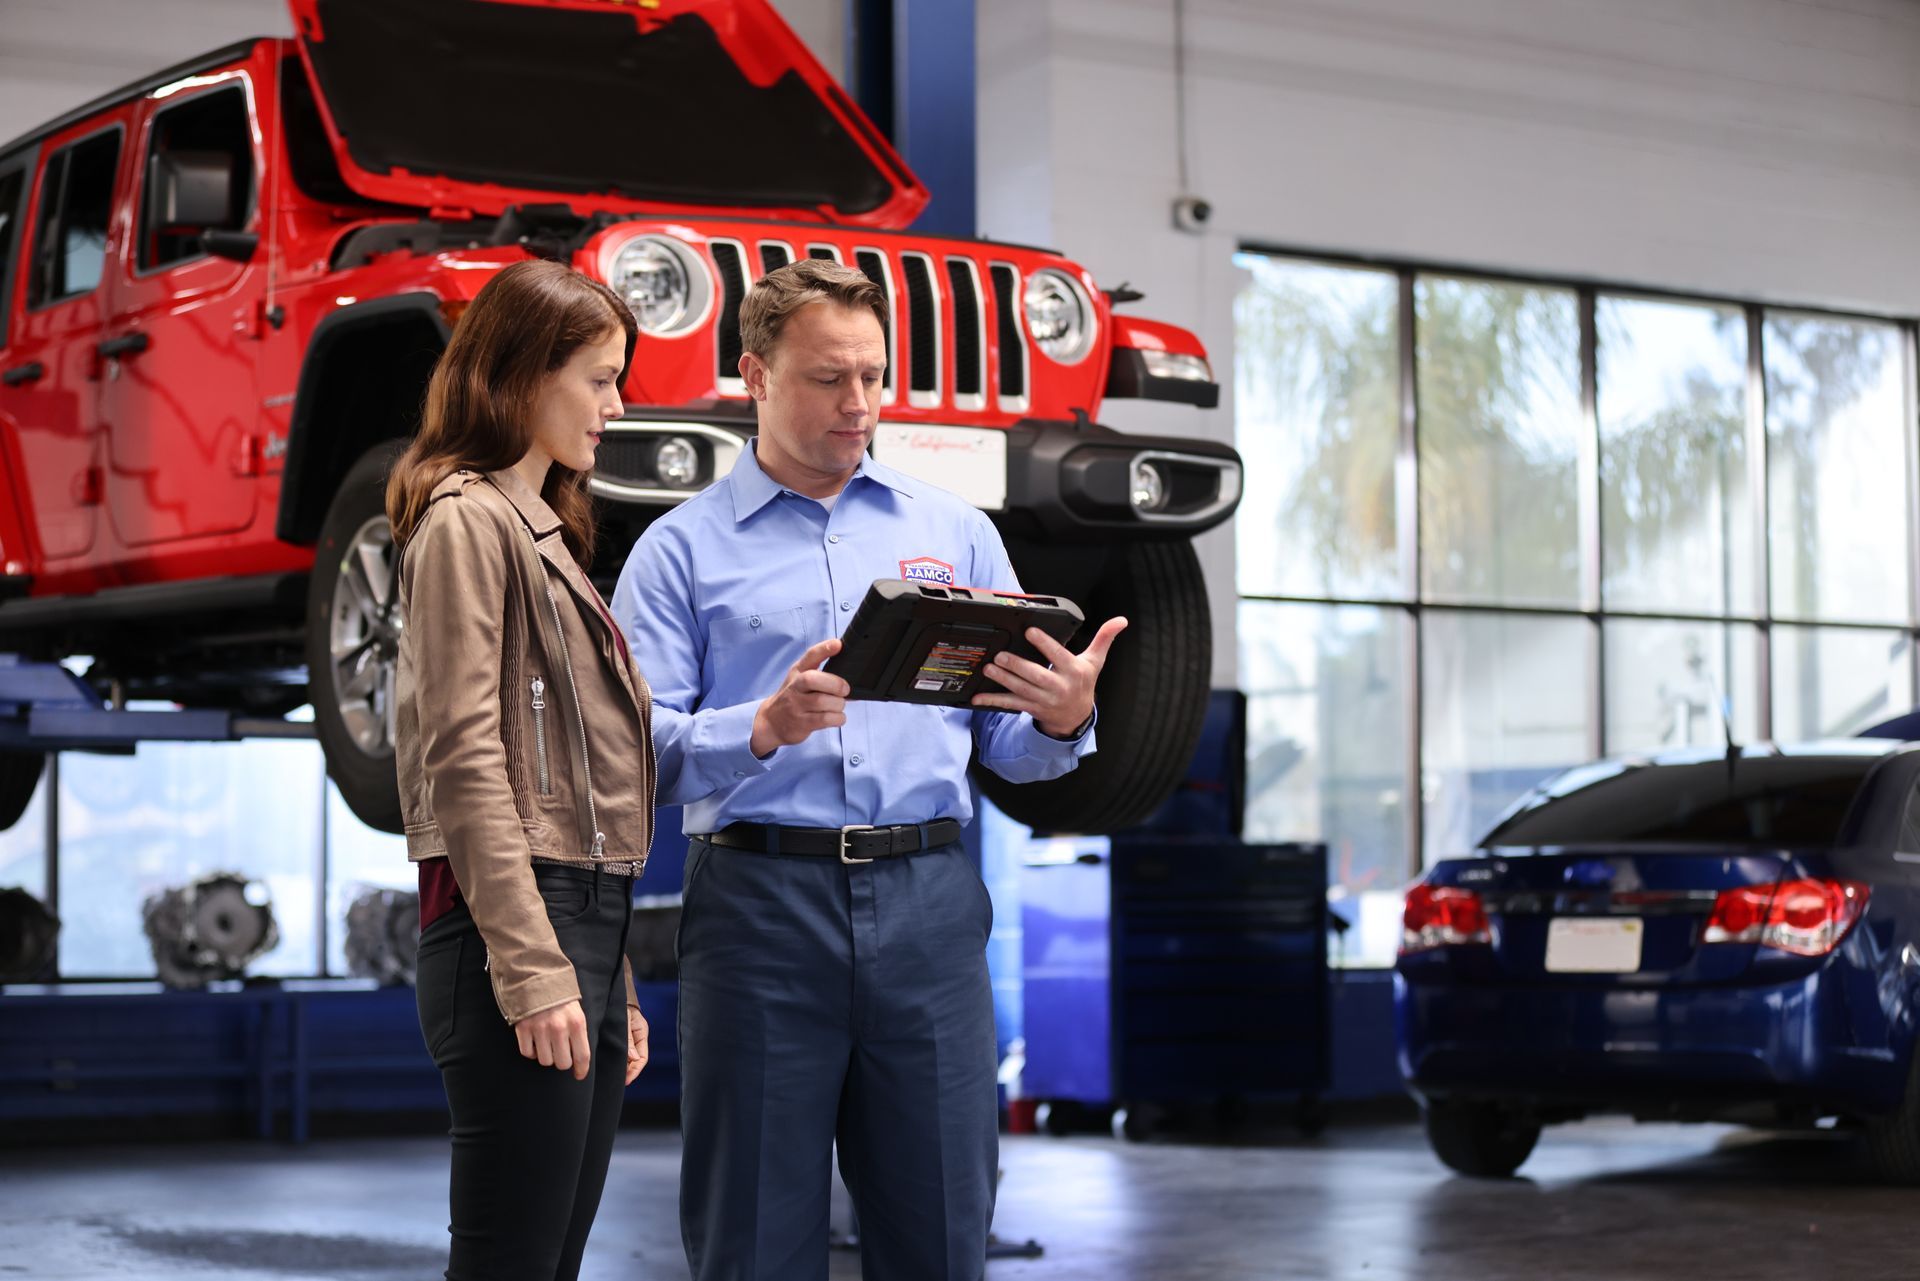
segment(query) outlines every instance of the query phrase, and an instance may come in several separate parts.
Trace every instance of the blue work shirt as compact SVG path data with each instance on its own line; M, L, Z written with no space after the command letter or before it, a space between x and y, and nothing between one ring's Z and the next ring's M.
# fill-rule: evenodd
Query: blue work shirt
M737 821L815 827L972 819L966 768L975 745L986 768L1015 783L1062 776L1096 748L1092 726L1073 742L1050 738L1025 713L851 700L844 727L824 729L757 760L749 745L757 705L778 690L790 668L813 643L841 635L874 580L908 577L906 564L961 586L1020 591L1004 546L989 517L958 497L866 458L832 506L785 489L762 470L751 446L726 477L653 523L636 544L620 576L611 607L652 690L659 803L684 805L687 834L711 833Z

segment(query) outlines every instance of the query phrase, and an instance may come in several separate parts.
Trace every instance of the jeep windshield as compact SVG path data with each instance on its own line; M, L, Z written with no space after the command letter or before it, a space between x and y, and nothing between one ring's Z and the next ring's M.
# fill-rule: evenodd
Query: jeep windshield
M924 189L764 0L662 0L657 6L626 7L609 0L406 0L290 0L295 22L322 101L345 181L368 198L493 213L515 204L562 196L597 198L621 204L820 210L844 219L888 225L909 221L926 199Z
M1481 843L1487 847L1546 847L1603 844L1732 846L1746 848L1820 847L1836 843L1853 799L1880 755L1740 756L1730 763L1722 757L1678 763L1608 762L1572 772L1531 796Z

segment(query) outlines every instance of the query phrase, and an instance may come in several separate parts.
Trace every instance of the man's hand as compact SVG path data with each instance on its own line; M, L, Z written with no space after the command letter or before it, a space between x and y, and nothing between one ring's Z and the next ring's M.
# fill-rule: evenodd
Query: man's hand
M750 744L754 756L764 759L780 746L799 744L816 731L846 724L845 706L850 687L844 679L818 670L842 648L839 638L833 638L815 644L790 668L779 691L761 703L755 714Z
M637 1006L627 1006L629 1036L625 1084L631 1085L648 1062L649 1054L648 1042L649 1025Z
M577 1000L533 1014L513 1025L520 1052L524 1057L535 1059L543 1066L572 1071L577 1080L585 1080L590 1064L590 1046L581 1002Z
M1003 650L986 669L986 674L1005 689L1006 693L982 693L973 698L973 706L1030 713L1039 729L1057 738L1069 738L1093 713L1096 683L1114 639L1129 625L1123 616L1106 621L1081 655L1076 655L1037 627L1028 629L1027 637L1051 664L1050 669Z

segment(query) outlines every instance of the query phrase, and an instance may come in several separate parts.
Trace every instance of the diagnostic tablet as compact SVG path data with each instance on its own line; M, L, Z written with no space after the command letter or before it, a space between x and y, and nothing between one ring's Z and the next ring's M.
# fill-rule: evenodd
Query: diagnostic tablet
M1047 667L1048 663L1026 637L1027 628L1038 627L1064 645L1085 620L1081 608L1063 597L1022 595L974 588L941 586L897 579L875 580L841 639L844 646L824 667L849 682L853 699L965 706L980 692L1005 692L983 671L1003 649Z

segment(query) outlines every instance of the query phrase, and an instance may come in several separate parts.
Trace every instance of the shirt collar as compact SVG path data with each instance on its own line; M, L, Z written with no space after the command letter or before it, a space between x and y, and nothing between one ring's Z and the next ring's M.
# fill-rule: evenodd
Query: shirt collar
M744 522L786 490L766 474L757 461L757 437L750 441L729 474L736 523ZM855 482L863 479L877 483L904 496L912 497L906 479L899 473L875 461L869 456L863 456L846 489L851 490Z

